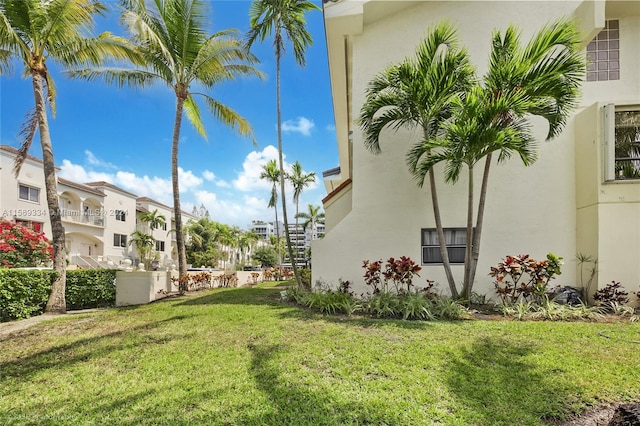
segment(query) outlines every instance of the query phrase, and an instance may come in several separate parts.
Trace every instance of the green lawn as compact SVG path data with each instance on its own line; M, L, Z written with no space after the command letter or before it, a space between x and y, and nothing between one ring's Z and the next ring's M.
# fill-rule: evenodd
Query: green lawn
M640 340L640 324L566 323L500 321L419 322L326 317L277 302L279 290L266 288L212 290L197 295L138 307L108 310L91 314L69 316L42 323L0 340L0 424L80 424L311 425L373 424L378 425L544 425L597 402L638 400L640 396L640 346L624 340ZM599 336L604 330L612 339Z

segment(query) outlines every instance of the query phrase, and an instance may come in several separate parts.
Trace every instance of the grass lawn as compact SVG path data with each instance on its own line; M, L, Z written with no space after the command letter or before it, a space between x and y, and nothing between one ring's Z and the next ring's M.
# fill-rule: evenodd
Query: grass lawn
M640 340L640 323L566 323L495 321L417 322L326 317L277 302L279 290L267 288L211 290L146 306L106 310L90 314L69 316L42 323L0 339L0 424L91 424L126 425L155 424L232 425L342 425L347 424L388 425L543 425L600 402L640 400L640 346L624 340ZM613 338L601 338L599 331Z

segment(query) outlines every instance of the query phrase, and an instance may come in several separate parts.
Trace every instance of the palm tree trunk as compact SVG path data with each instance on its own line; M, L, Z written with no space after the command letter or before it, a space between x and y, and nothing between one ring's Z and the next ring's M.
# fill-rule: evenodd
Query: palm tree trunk
M179 187L178 164L178 152L181 123L183 112L183 105L185 100L182 96L178 95L176 105L176 114L175 118L172 145L171 169L172 171L172 184L174 204L174 211L177 251L178 251L178 264L179 276L181 277L187 274L186 252L185 248L182 223ZM184 289L180 289L180 292L184 292Z
M470 295L479 257L481 236L483 224L484 211L485 207L489 173L492 159L492 154L490 153L486 156L483 174L483 180L481 186L475 230L473 237L472 258L472 262L469 277L469 287L468 292Z
M280 243L280 229L278 224L278 220L277 201L274 203L275 219L274 228L276 232L276 238L278 261L278 268L280 272L280 270L282 261L282 257ZM276 192L276 184L274 183L273 191Z
M285 233L288 254L292 264L294 275L298 288L302 288L302 285L295 260L293 256L293 251L291 246L290 235L288 227L288 220L286 206L285 181L285 173L283 163L283 154L281 128L280 86L280 57L277 53L276 58L276 93L277 115L277 127L278 149L279 158L280 178L281 195Z
M300 199L296 200L296 210L295 221L296 241L296 262L300 255L299 238L299 236L300 238L298 226L299 228L299 220L298 216L299 212L299 200ZM305 237L305 243L306 241L306 234Z
M435 180L435 174L432 167L429 171L429 175L430 189L435 220L440 252L447 280L449 285L452 298L458 298L458 294L450 265L446 243L440 213Z
M473 193L474 189L473 174L474 169L472 164L468 164L468 196L467 215L466 234L465 261L464 273L463 290L463 294L467 301L470 301L470 293L472 285L470 281L470 274L472 262L472 250L473 228Z
M55 171L55 163L48 125L44 94L44 76L37 71L32 74L32 82L41 143L43 155L43 168L45 180L45 189L52 232L52 243L54 252L53 267L58 274L53 281L50 295L46 305L45 312L66 313L66 307L65 291L66 283L65 233L62 223L57 191L57 183Z

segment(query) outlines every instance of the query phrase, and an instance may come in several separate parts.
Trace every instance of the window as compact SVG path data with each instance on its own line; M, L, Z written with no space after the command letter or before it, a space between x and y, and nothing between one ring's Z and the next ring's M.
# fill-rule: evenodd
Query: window
M28 227L32 229L36 232L43 232L43 223L41 222L30 221L20 220L16 220L16 223Z
M589 43L587 47L587 81L597 81L620 80L620 47L619 24L619 20L610 20L605 22L605 28L598 34L596 38Z
M122 234L114 234L114 240L113 238L114 246L115 247L126 247L127 243L127 236Z
M24 200L35 202L39 202L39 190L40 189L24 185L19 185L19 199Z
M466 228L445 228L444 231L446 244L450 263L455 264L461 264L465 262L466 239ZM422 264L427 264L442 263L442 258L440 254L438 235L436 229L432 228L424 229L421 230L422 258Z
M156 247L156 251L160 252L164 252L165 250L165 242L163 241L156 241L155 246Z
M115 212L115 216L117 221L121 221L125 222L126 220L126 211L122 210L116 210Z
M605 181L640 179L640 106L617 106L611 104L604 107L604 135Z
M163 222L162 229L162 230L166 231L167 230L167 226L166 221L164 224Z

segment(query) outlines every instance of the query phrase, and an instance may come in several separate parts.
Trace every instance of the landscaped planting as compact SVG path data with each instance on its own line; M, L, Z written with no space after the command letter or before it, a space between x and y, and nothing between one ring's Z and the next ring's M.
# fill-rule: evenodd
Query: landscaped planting
M257 288L217 289L148 305L69 316L36 325L26 330L0 337L0 424L95 424L320 425L353 424L429 425L433 424L478 425L543 425L603 401L637 401L640 395L637 367L640 363L638 345L640 324L634 323L479 321L427 322L327 316L280 302L280 289Z

